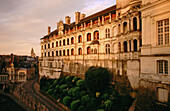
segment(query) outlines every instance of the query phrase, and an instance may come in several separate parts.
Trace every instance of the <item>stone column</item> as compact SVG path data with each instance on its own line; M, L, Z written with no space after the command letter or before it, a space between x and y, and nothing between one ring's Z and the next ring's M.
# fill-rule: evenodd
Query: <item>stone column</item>
M121 33L123 33L123 21L121 24Z
M90 20L91 24L90 22L90 28L92 28L93 22L94 21Z
M109 13L109 23L111 23L111 17L112 19L111 13Z
M133 53L134 49L133 38L131 41L131 50Z
M140 39L137 39L137 51L140 51Z
M121 44L121 52L124 52L124 45L122 41Z
M81 23L81 32L83 29L83 23Z
M86 27L86 23L84 21L84 31Z
M131 31L133 31L133 18L131 18Z
M137 18L137 30L141 29L140 28L140 21L139 16L135 17Z
M130 30L129 25L129 20L127 20L127 32L131 31Z

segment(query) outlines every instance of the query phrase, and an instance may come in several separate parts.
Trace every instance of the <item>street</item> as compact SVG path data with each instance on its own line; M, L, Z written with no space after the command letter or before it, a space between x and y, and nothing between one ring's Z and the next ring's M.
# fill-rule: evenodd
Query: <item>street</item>
M27 90L27 94L28 92L32 97L45 106L51 111L66 111L63 109L52 101L48 99L42 95L36 92L38 90L36 89L35 91L34 86L34 85L38 79L38 76L37 76L32 79L27 81L22 87Z

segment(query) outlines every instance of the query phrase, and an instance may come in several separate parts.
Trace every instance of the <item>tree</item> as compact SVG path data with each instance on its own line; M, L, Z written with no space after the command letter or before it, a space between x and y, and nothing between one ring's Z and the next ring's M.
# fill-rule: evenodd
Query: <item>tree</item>
M106 68L98 67L90 67L85 74L85 81L87 86L90 91L95 93L96 92L100 92L104 90L104 89L108 87L111 81L111 74Z

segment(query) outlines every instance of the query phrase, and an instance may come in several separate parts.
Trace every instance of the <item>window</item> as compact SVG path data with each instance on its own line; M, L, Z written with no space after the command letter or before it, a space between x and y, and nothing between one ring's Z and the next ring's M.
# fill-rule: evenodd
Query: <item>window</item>
M65 50L63 50L63 56L65 56Z
M43 44L41 47L42 51L43 49Z
M127 31L127 22L124 22L123 25L123 32L126 33Z
M71 49L71 55L74 55L74 49Z
M72 37L71 40L71 44L74 44L74 37Z
M61 39L60 41L60 47L61 45Z
M121 53L121 43L119 41L119 53Z
M133 30L136 31L137 31L137 18L135 16L133 19Z
M65 46L65 38L63 41L63 46Z
M50 57L50 52L48 52L48 57Z
M106 29L105 30L105 36L106 38L110 38L110 29L108 28Z
M44 46L46 50L46 45L44 45Z
M81 55L82 55L82 48L79 48L78 50L78 54Z
M56 47L58 47L58 40L56 43Z
M87 41L91 41L91 33L88 33L87 36Z
M82 41L82 36L80 34L78 38L78 43L81 43Z
M158 67L158 74L168 74L168 61L164 60L159 60L157 61Z
M52 62L50 62L50 68L52 68Z
M54 43L52 41L52 48L54 48Z
M122 33L121 32L121 28L119 23L118 28L118 34Z
M158 101L163 102L168 102L168 90L164 88L158 88Z
M69 38L67 38L67 45L69 45Z
M58 56L58 51L56 51L56 56Z
M90 47L87 47L87 54L90 54Z
M133 41L134 48L134 52L137 52L137 40L135 38Z
M106 54L110 54L110 45L108 44L106 44Z
M54 57L54 52L52 50L52 57Z
M97 54L97 49L95 47L94 52L94 54Z
M45 58L46 56L46 51L44 54Z
M131 40L129 40L129 50L131 53Z
M99 40L99 31L95 31L94 34L94 40Z
M90 53L93 54L93 50L92 48Z
M124 44L124 52L127 52L127 42L125 40L123 46Z
M62 55L62 53L60 49L59 54L61 57Z
M41 57L43 57L43 53L41 53Z
M169 44L169 19L165 19L165 20L158 21L157 24L157 31L158 41L158 45L164 45Z
M50 44L48 44L48 48L50 48Z
M69 49L67 49L67 56L69 56Z

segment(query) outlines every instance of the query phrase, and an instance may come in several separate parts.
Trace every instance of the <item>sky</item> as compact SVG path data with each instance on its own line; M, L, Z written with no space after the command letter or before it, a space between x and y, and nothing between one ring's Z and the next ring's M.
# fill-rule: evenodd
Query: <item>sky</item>
M62 19L65 23L65 16L70 16L71 18L71 22L74 22L75 18L75 12L80 11L78 12L85 13L86 17L97 12L114 5L116 4L116 0L0 0L0 55L4 55L3 54L7 55L12 53L18 55L30 55L31 51L32 47L33 48L36 55L40 56L40 38L47 34L47 27L51 25L51 31L55 30L57 26L57 22Z

